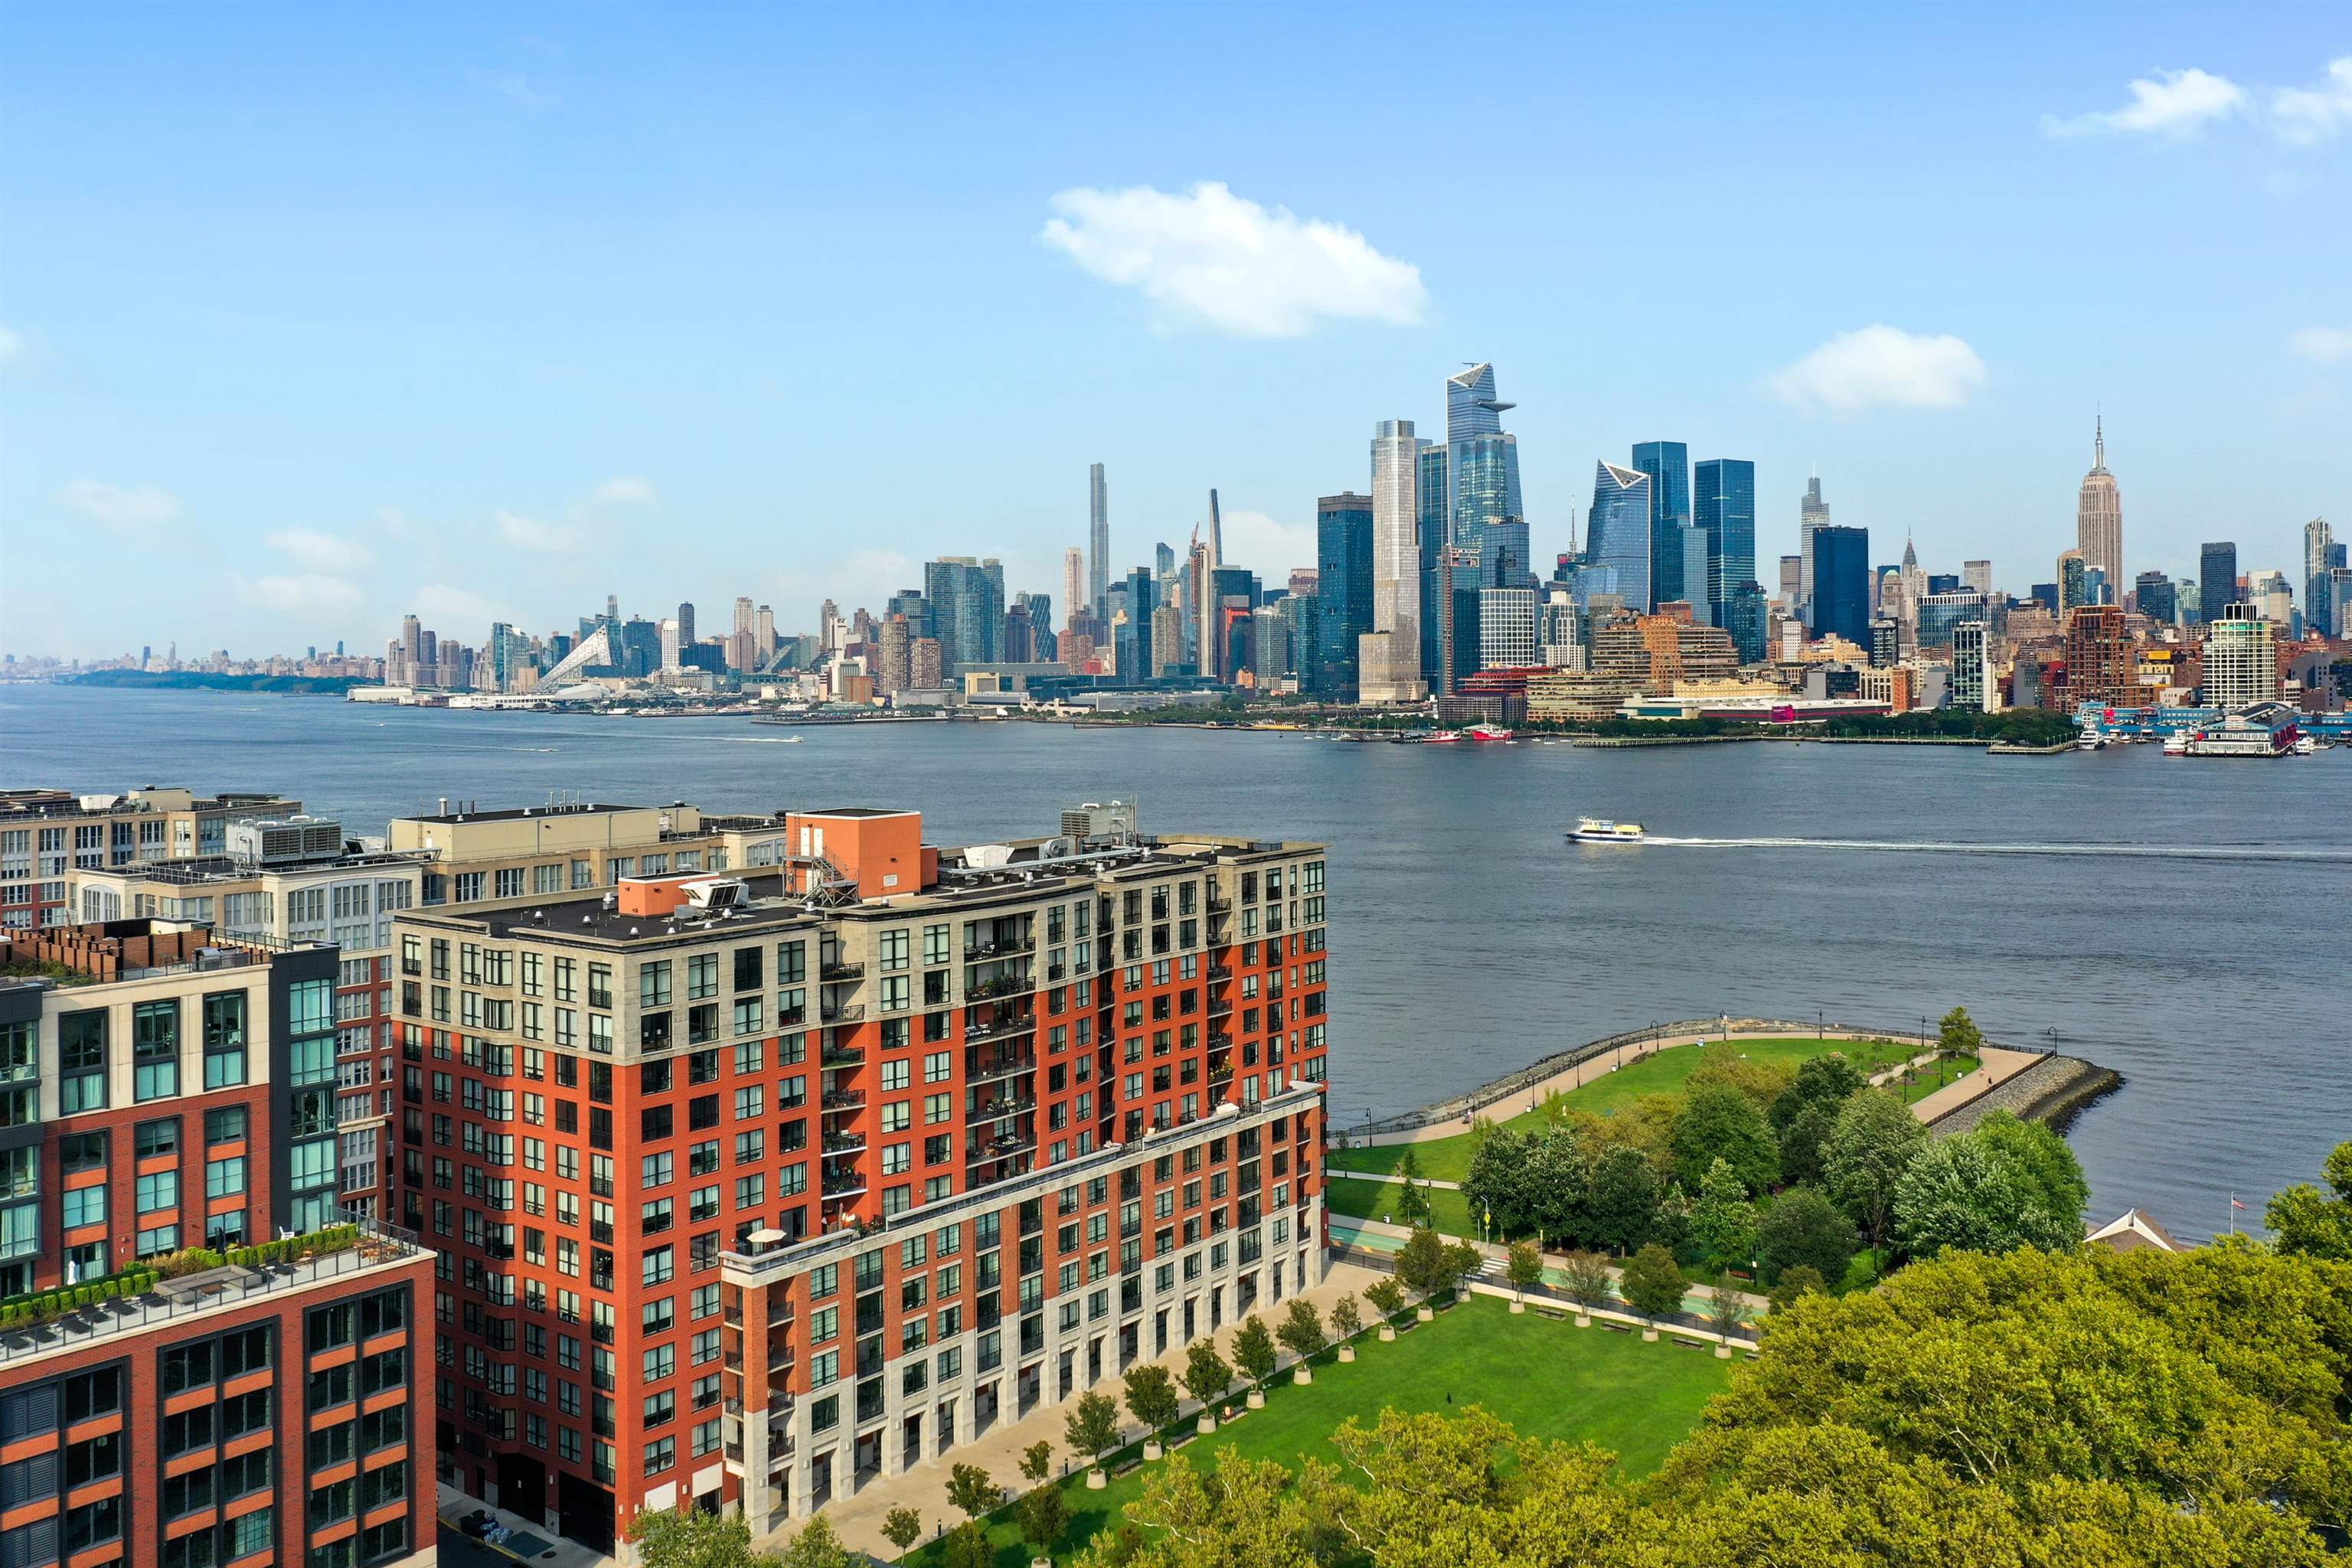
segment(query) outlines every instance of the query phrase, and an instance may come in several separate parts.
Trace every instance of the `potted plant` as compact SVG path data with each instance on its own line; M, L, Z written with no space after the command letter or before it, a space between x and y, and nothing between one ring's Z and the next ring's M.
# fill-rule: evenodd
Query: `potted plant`
M1393 1321L1406 1304L1403 1288L1393 1278L1383 1278L1364 1289L1363 1296L1381 1315L1381 1321L1378 1337L1383 1342L1392 1342L1397 1337Z
M1738 1292L1727 1280L1714 1286L1707 1318L1710 1328L1721 1337L1715 1348L1716 1357L1727 1360L1735 1353L1729 1338L1748 1321L1749 1314L1747 1304Z
M1591 1324L1591 1310L1605 1302L1610 1295L1611 1277L1606 1261L1597 1253L1579 1251L1568 1255L1562 1265L1563 1289L1579 1307L1574 1321L1578 1328L1590 1328Z
M1285 1320L1276 1335L1297 1359L1295 1382L1301 1384L1312 1384L1311 1358L1326 1346L1328 1340L1321 1316L1312 1303L1304 1297L1294 1297L1288 1304Z
M1276 1369L1278 1358L1273 1338L1260 1317L1253 1313L1244 1321L1236 1334L1233 1344L1234 1363L1251 1384L1246 1395L1246 1406L1251 1409L1262 1408L1265 1405L1264 1382Z
M1671 1253L1656 1242L1644 1246L1625 1265L1622 1278L1622 1292L1628 1305L1645 1320L1643 1339L1653 1342L1658 1339L1657 1320L1671 1316L1679 1310L1688 1282Z
M1430 1299L1449 1282L1451 1265L1447 1256L1448 1248L1434 1231L1423 1226L1415 1229L1395 1256L1397 1277L1419 1300L1415 1317L1423 1323L1433 1320L1433 1309L1429 1303Z
M1198 1431L1204 1435L1215 1431L1217 1421L1214 1406L1231 1386L1234 1374L1231 1367L1217 1352L1212 1340L1206 1337L1195 1341L1189 1349L1182 1381L1187 1392L1202 1405L1198 1419Z
M1117 1405L1110 1397L1096 1391L1080 1394L1066 1421L1066 1441L1073 1454L1089 1460L1087 1484L1089 1489L1101 1489L1108 1486L1108 1475L1099 1463L1101 1452L1117 1445L1119 1436Z
M1525 1312L1525 1291L1541 1283L1543 1268L1540 1253L1533 1243L1523 1240L1512 1245L1506 1258L1506 1277L1516 1293L1508 1310L1515 1314Z
M1141 1449L1146 1461L1157 1461L1164 1452L1160 1435L1177 1419L1181 1405L1174 1378L1166 1367L1147 1363L1131 1369L1125 1376L1125 1401L1129 1411L1146 1428L1147 1436Z
M1355 1293L1349 1292L1341 1296L1334 1304L1331 1312L1332 1331L1339 1341L1337 1355L1341 1363L1352 1363L1357 1355L1352 1340L1361 1330L1360 1300Z

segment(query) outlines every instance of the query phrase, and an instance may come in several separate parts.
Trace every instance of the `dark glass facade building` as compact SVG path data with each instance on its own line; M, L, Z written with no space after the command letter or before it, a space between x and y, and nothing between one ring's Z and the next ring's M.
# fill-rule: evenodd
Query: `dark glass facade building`
M1653 610L1658 602L1680 599L1706 602L1704 578L1697 584L1685 582L1679 529L1693 521L1687 444L1672 440L1638 443L1633 448L1633 469L1649 477L1650 528L1651 532L1649 589L1639 607Z
M1654 606L1653 579L1654 544L1652 492L1654 481L1649 474L1601 461L1597 466L1592 504L1588 516L1587 555L1591 567L1602 574L1592 581L1591 592L1616 594L1628 607L1647 611Z
M1867 529L1831 525L1817 530L1814 536L1816 632L1839 636L1864 648L1870 646L1870 605Z
M2234 542L2204 542L2200 550L2200 623L2206 624L2223 618L2227 606L2238 599L2237 584L2238 572L2237 549Z
M1358 638L1371 628L1372 572L1372 501L1369 496L1348 492L1318 499L1318 601L1308 689L1316 695L1336 700L1354 700L1358 694Z
M1755 581L1755 473L1753 461L1718 458L1702 461L1696 466L1692 520L1710 536L1709 576L1705 587L1714 626L1730 627L1734 603L1740 587ZM1743 658L1760 657L1760 639L1755 655L1743 651ZM1685 581L1686 598L1694 585Z

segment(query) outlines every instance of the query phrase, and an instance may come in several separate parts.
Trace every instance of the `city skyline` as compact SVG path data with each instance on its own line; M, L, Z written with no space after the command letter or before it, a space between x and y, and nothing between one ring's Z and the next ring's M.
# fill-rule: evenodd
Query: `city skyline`
M1059 589L1062 550L1088 539L1074 475L1098 461L1116 488L1110 575L1191 536L1210 486L1224 498L1223 556L1273 581L1314 559L1315 498L1360 488L1366 428L1384 417L1437 429L1443 379L1476 356L1507 385L1533 565L1584 533L1589 466L1655 438L1756 463L1758 555L1792 553L1803 476L1823 474L1843 522L1915 538L1931 562L1988 559L2016 593L2070 540L2085 422L2116 413L2115 471L2132 494L2127 566L2185 576L2215 536L2301 586L2299 529L2352 512L2352 320L2328 259L2344 248L2348 111L2326 85L2345 42L2297 12L2251 36L2214 11L2106 28L2084 18L2019 16L2010 47L1970 47L1936 18L1695 14L1722 42L1689 85L1710 112L1685 125L1641 95L1554 100L1532 84L1615 39L1632 19L1505 11L1517 58L1485 62L1508 131L1466 176L1434 138L1397 163L1514 195L1506 245L1457 232L1356 166L1414 121L1381 91L1334 119L1287 109L1246 132L1150 112L1197 55L1236 97L1341 35L1334 14L1254 16L1257 50L1150 16L1095 18L1083 37L946 16L884 28L921 79L972 57L1064 82L1078 60L1127 113L1081 152L1045 132L1065 113L951 81L861 174L765 162L690 186L667 160L615 147L645 124L645 95L692 76L702 107L661 139L667 154L794 143L875 111L822 81L786 109L740 67L783 43L756 16L648 35L632 19L512 13L492 30L440 18L390 50L346 18L259 50L260 9L208 23L154 12L129 42L71 12L22 17L5 127L28 156L0 184L15 228L49 236L0 289L0 407L12 459L0 478L0 624L12 651L95 658L140 642L258 652L383 641L411 609L472 638L494 622L559 626L617 577L655 603L751 593L796 626L823 597L877 605L942 553L996 555L1013 588ZM1660 153L1723 187L1707 220L1743 235L1736 279L1670 247L1637 260L1554 242L1624 166ZM600 227L617 198L696 237L692 258ZM815 18L792 43L817 63L854 47L845 20ZM2073 214L2093 189L2115 254L2080 253ZM1228 229L1263 240L1264 266L1233 268L1204 236ZM934 132L984 106L995 141L984 153ZM119 558L102 590L68 569L93 540ZM871 172L911 194L919 223L865 195ZM526 192L543 228L518 232L506 204ZM152 250L184 259L142 272L125 258ZM1999 216L2000 251L1968 241ZM835 455L787 467L783 444ZM367 92L326 101L312 79Z

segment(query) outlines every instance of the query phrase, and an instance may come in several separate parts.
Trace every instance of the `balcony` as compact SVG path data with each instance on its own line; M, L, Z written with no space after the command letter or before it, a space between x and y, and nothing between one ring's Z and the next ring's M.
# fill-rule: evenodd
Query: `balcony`
M967 1123L1000 1121L1034 1111L1036 1106L1034 1097L996 1097L967 1110Z
M971 1043L1019 1035L1034 1033L1037 1026L1037 1020L1034 1013L1024 1013L1007 1019L999 1019L978 1025L967 1024L964 1033L966 1042Z
M823 1196L828 1200L847 1199L863 1194L868 1189L863 1175L851 1175L835 1179L829 1179L822 1184Z
M966 986L964 994L968 1002L1029 994L1037 987L1034 973L1024 969L1016 973L1003 973Z
M821 1142L823 1157L831 1158L854 1153L867 1148L867 1140L863 1135L827 1133Z
M832 1043L827 1043L821 1051L821 1065L825 1068L853 1067L862 1065L866 1058L866 1052L860 1047Z
M1207 1016L1213 1018L1230 1016L1234 1011L1234 1005L1229 997L1220 997L1213 996L1207 1009Z
M1221 897L1213 891L1206 897L1205 905L1208 913L1213 915L1230 914L1234 907L1232 900Z
M999 1056L985 1062L973 1058L968 1062L967 1086L977 1086L1033 1072L1037 1065L1034 1056L1026 1053L1012 1057Z
M1232 964L1213 959L1207 967L1207 977L1212 984L1220 984L1230 981L1234 976L1234 970Z
M1036 1143L1034 1138L1010 1136L992 1139L974 1144L967 1161L968 1166L1012 1158L1034 1150Z
M1036 944L1034 937L1004 939L966 945L962 960L967 963L975 963L999 958L1015 956L1034 952Z
M863 978L866 969L863 963L836 959L820 965L819 979L825 984L854 982Z
M864 1017L863 1005L852 1004L838 1005L825 1004L820 1005L820 1022L827 1026L856 1023Z
M822 1108L827 1114L863 1110L867 1102L865 1093L856 1090L831 1089L822 1095Z

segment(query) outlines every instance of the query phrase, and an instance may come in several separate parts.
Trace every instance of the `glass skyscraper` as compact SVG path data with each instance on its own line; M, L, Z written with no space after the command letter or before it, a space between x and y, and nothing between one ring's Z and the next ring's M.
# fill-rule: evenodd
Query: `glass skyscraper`
M1439 675L1441 608L1438 562L1448 542L1450 449L1445 444L1422 439L1416 459L1419 592L1419 663L1423 680L1435 684Z
M1740 587L1756 580L1755 535L1755 472L1753 461L1718 458L1705 460L1696 465L1693 502L1693 521L1710 536L1706 598L1713 610L1711 624L1729 627L1729 606Z
M1816 633L1841 637L1861 647L1869 647L1871 624L1867 529L1843 526L1823 526L1814 532Z
M1515 405L1497 399L1492 364L1480 363L1447 379L1447 482L1444 542L1477 554L1480 583L1492 585L1508 574L1512 585L1519 585L1530 570L1528 540L1521 497L1516 437L1502 431L1499 415Z
M1602 461L1597 463L1593 500L1588 517L1587 556L1591 567L1609 573L1611 585L1605 591L1616 593L1628 607L1646 611L1654 607L1652 583L1654 551L1652 489L1654 481L1651 475Z
M1649 589L1640 609L1653 609L1657 602L1677 600L1706 601L1704 580L1696 584L1685 583L1679 529L1692 521L1689 461L1686 443L1662 440L1636 444L1633 448L1633 468L1650 477L1651 532Z
M1358 637L1372 628L1372 502L1369 496L1348 492L1318 499L1318 571L1316 642L1309 690L1327 699L1353 701L1358 691Z
M969 557L944 557L925 564L925 595L931 608L932 634L940 643L943 678L950 679L963 668L1000 661L1005 601L1001 563L993 558L982 561Z
M2200 549L2200 619L2207 624L2221 619L2230 605L2237 600L2237 548L2233 542L2205 542Z

